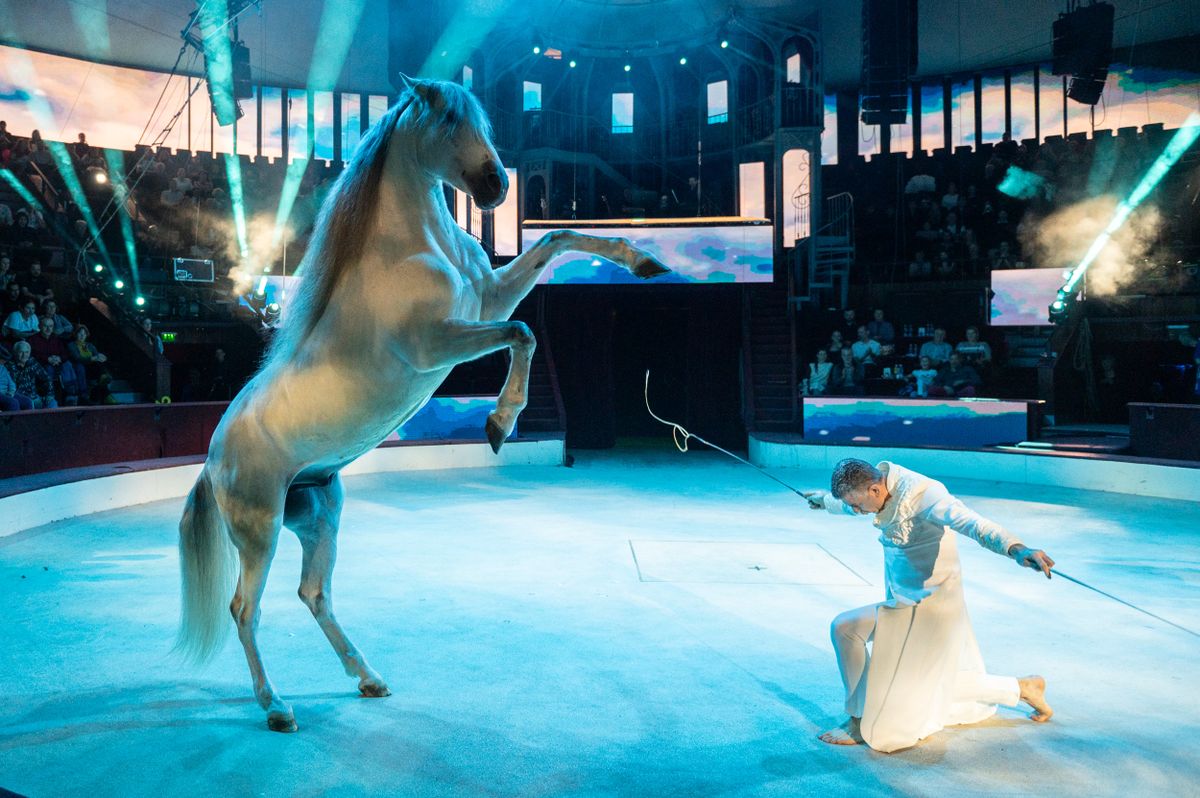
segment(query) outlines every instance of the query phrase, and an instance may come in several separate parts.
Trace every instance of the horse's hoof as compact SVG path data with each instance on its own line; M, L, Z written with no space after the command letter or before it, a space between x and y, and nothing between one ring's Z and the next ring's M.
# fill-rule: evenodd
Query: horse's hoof
M292 733L296 732L298 728L293 715L281 713L269 713L267 718L268 728L273 732Z
M671 270L653 257L648 256L635 263L632 271L635 276L641 279L647 279L668 273Z
M488 441L494 453L498 454L507 436L507 434L499 423L496 422L493 418L489 417L486 423L486 433Z
M369 682L358 685L360 693L363 697L372 698L380 698L390 696L391 692L385 683L381 682Z

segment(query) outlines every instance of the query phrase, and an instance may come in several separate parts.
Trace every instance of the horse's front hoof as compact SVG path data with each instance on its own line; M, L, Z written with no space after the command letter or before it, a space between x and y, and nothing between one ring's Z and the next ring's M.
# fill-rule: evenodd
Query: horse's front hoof
M507 434L501 425L494 420L493 418L489 417L486 423L486 433L488 441L494 453L498 454L507 436Z
M267 719L268 727L271 731L285 733L292 733L297 732L298 728L293 715L281 713L269 713Z
M380 682L369 682L360 684L359 689L361 696L369 698L380 698L390 696L391 692L385 683Z
M669 273L670 269L651 256L648 256L635 263L632 271L635 276L641 279L647 279Z

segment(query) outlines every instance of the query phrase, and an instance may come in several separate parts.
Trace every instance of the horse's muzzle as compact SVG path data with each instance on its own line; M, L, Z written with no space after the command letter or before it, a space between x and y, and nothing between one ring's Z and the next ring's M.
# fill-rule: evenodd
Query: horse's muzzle
M492 167L487 167L477 175L464 175L474 203L482 210L490 210L501 204L505 198L509 187L507 173Z

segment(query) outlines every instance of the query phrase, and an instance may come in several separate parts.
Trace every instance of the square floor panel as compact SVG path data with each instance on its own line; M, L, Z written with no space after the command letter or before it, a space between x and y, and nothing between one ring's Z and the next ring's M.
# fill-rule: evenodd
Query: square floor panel
M642 582L832 585L862 586L869 583L817 544L731 541L631 541L630 546Z

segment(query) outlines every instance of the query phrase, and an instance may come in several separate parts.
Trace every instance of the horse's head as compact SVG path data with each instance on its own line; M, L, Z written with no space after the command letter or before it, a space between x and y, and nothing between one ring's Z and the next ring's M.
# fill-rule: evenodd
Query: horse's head
M424 164L441 180L470 195L479 209L488 210L502 203L508 191L508 177L491 140L491 125L481 105L471 92L454 83L442 81L413 80L403 76L408 91L400 102L409 104L401 117L418 130L425 145Z

